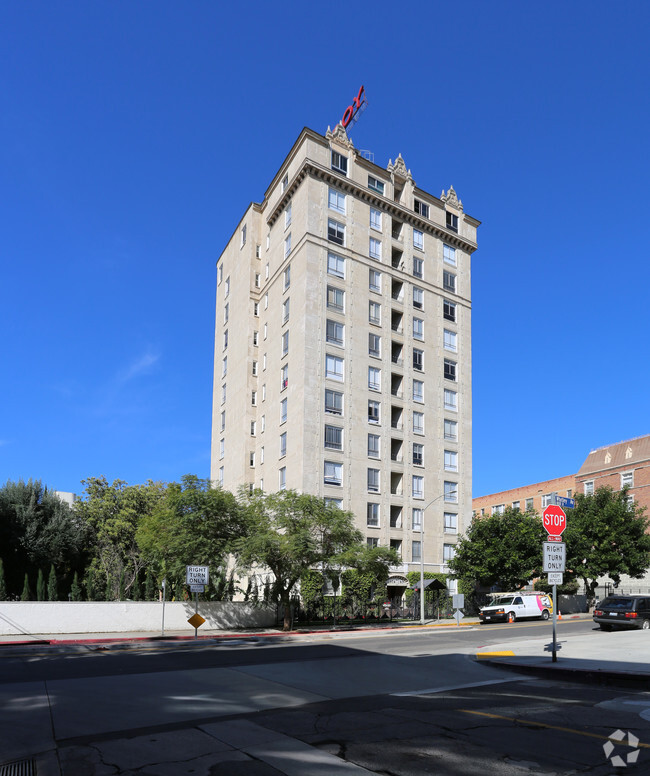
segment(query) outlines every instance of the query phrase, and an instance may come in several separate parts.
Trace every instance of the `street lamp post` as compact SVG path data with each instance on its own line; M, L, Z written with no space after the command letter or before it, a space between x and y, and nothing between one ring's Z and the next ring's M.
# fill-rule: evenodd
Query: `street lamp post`
M428 508L434 503L448 495L453 495L457 493L457 490L453 490L448 493L443 493L428 503L422 510L421 536L420 569L420 619L421 625L425 625L425 610L424 587L424 535L425 513Z

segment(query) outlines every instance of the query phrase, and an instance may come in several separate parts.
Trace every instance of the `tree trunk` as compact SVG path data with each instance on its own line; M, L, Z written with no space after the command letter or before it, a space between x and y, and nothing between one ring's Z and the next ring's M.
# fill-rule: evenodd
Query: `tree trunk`
M291 631L291 606L290 595L288 591L282 593L281 598L281 603L283 607L283 631Z

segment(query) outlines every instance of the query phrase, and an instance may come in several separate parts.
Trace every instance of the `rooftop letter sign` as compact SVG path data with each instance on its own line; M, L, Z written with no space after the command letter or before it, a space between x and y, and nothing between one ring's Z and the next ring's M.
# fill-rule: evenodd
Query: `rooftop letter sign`
M362 85L359 90L358 94L353 100L352 104L347 107L340 122L344 128L347 128L349 125L357 120L358 115L367 104L365 96L365 87Z

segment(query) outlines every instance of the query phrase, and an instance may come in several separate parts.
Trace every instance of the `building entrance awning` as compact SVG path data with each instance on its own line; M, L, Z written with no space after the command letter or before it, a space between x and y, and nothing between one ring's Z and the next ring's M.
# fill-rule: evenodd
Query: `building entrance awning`
M425 579L423 585L425 590L446 590L447 588L445 584L439 580L435 579ZM419 581L409 589L419 591L420 587L420 583Z
M386 587L408 587L408 581L405 577L401 576L393 575L387 579L386 583Z

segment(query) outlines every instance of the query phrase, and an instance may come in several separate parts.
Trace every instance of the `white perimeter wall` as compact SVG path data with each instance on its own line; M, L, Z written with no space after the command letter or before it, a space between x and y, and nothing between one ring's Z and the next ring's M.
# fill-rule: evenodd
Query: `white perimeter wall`
M159 602L0 602L0 635L29 635L146 632L161 634L163 605ZM199 629L199 634L212 630L224 630L272 627L276 624L275 611L236 602L199 602L199 614L207 620ZM194 629L186 621L195 613L195 603L189 602L166 602L164 611L165 619L164 623L165 631L187 631L187 635L194 635Z

